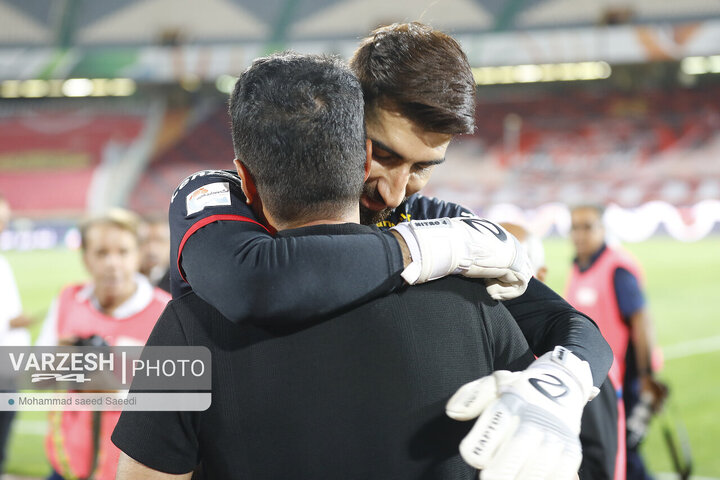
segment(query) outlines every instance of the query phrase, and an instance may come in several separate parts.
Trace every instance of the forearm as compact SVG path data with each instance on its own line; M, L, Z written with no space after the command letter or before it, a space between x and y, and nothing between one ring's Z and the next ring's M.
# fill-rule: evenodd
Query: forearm
M600 387L608 373L613 360L612 351L595 324L590 319L573 308L557 294L536 279L532 279L523 295L515 299L503 302L517 322L535 355L539 356L559 345L564 346L580 358L590 363L594 386Z
M313 236L278 238L252 231L239 232L233 223L216 222L196 232L188 241L184 249L182 264L186 277L196 294L212 305L233 322L248 322L260 325L285 325L302 323L363 302L390 292L402 283L403 258L397 242L388 234L372 233L355 235Z
M637 370L641 378L652 374L652 351L654 344L654 337L650 318L645 310L640 310L630 317L630 323Z
M138 462L127 455L121 451L115 480L133 480L141 478L145 480L189 480L192 476L192 472L177 475L161 472L150 468Z
M402 257L403 263L403 267L409 266L412 262L412 257L408 246L405 240L400 233L395 230L389 230L389 232L395 239L398 243Z

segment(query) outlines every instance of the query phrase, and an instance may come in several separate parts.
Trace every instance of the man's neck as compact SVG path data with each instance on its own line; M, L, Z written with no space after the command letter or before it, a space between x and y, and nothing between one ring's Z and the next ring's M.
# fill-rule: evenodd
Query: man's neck
M601 253L605 248L604 242L597 250L590 254L580 256L579 254L576 258L576 262L580 270L584 271L590 268L597 259Z
M330 225L348 223L360 224L360 218L359 209L356 209L350 212L340 213L339 215L328 218L310 219L299 219L295 221L289 221L285 222L274 219L271 214L265 211L265 216L269 223L278 231L320 225Z
M94 293L98 303L103 313L107 315L112 316L116 309L123 304L134 295L138 287L136 283L134 283L131 289L129 287L125 293L118 295L106 294L103 292L96 289Z

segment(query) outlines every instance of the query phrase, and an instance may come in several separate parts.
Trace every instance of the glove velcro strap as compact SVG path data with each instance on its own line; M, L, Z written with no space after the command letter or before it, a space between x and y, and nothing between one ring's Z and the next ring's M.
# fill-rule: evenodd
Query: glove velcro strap
M586 402L592 400L597 394L599 390L593 385L593 380L591 370L588 362L580 359L569 350L562 346L556 346L554 350L549 354L552 362L564 368L578 384L582 390L584 398ZM546 354L539 358L547 356Z
M421 283L443 277L455 271L457 261L455 257L456 251L454 244L458 241L457 234L454 230L451 221L447 218L404 222L393 228L403 237L407 244L412 258L412 263L403 271L402 276L409 284Z

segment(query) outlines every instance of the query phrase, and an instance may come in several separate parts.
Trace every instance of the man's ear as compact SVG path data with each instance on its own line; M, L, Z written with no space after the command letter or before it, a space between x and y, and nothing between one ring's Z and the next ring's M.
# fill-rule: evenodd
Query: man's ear
M538 270L535 275L536 278L540 281L544 283L546 282L547 274L548 274L548 270L546 266L541 266Z
M241 187L246 199L247 204L251 205L258 200L257 189L253 177L242 162L238 159L234 159L234 163L236 167L238 175L242 181Z
M88 253L86 249L87 248L82 248L81 251L81 256L83 264L86 270L87 271L91 270L89 268Z
M371 171L372 161L372 142L370 139L366 139L366 154L365 169L364 182L368 179Z

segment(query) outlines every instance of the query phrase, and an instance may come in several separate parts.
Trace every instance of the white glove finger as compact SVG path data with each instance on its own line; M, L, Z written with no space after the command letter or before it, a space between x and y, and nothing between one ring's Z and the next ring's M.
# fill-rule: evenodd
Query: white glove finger
M486 289L491 298L498 301L509 300L518 297L524 293L526 289L526 285L522 284L509 284L500 282L496 280L486 281Z
M478 380L465 384L451 397L446 406L446 413L449 417L460 421L464 421L477 418L480 414L491 402L497 398L497 388L496 379L493 375L489 375Z
M497 450L518 428L519 418L511 414L504 404L496 401L485 410L466 437L462 440L459 450L464 461L476 469L484 469L495 454Z
M506 387L510 385L523 377L523 372L513 372L505 370L496 370L492 375L495 379L498 391L498 392L502 393L504 387Z
M578 444L571 447L566 447L558 459L556 466L551 473L545 478L555 480L572 480L576 478L576 475L580 467L582 459L582 454L578 441Z
M503 277L511 271L507 268L481 266L483 265L482 260L475 260L473 264L470 268L458 271L463 276L473 278L478 278L493 279Z
M554 480L554 477L550 475L555 468L558 461L564 449L564 444L556 439L549 439L545 438L541 445L533 451L532 455L524 465L517 478L520 480Z
M524 429L520 427L513 437L512 437L501 446L495 456L481 473L480 480L515 480L519 472L539 448L544 436L542 432L536 429Z

